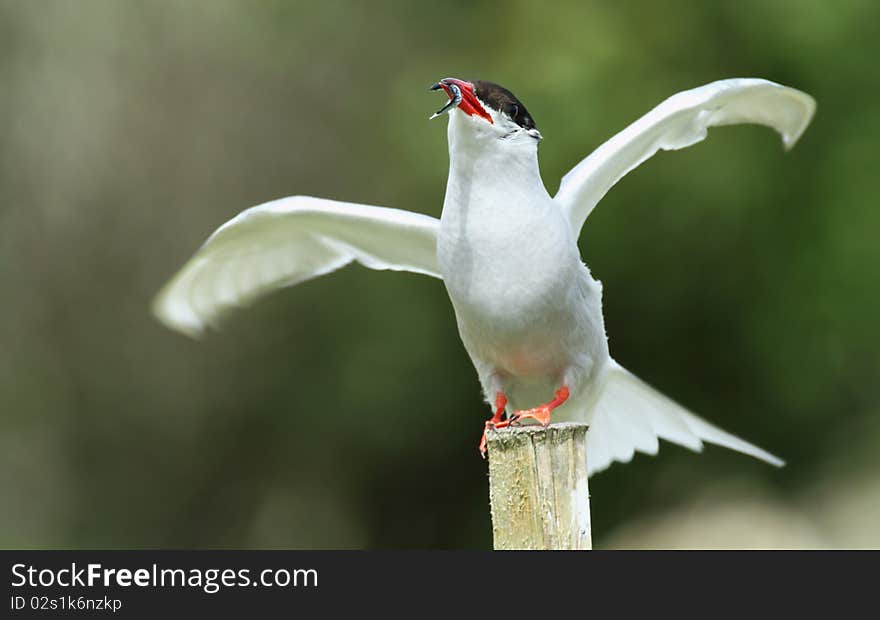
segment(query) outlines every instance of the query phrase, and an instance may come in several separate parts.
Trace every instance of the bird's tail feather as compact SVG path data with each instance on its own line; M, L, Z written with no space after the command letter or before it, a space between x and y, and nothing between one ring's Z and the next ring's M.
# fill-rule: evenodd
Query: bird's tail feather
M658 439L664 439L696 451L701 452L704 440L754 457L776 466L783 466L784 462L771 454L701 419L648 385L612 360L604 371L593 412L587 443L588 474L604 470L614 461L629 462L636 451L655 455L659 447Z

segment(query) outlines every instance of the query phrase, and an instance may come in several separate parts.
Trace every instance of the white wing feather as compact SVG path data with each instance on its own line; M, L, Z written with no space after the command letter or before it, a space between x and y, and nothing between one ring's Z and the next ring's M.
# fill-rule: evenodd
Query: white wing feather
M703 140L709 127L736 124L761 124L776 130L781 136L786 150L794 145L810 122L816 107L814 99L803 92L765 80L740 78L718 81L674 95L603 144L564 176L555 199L567 213L573 230L579 232L590 212L613 185L629 172L660 150L673 150L685 148Z
M658 439L664 439L698 452L702 451L703 442L713 443L757 458L776 466L782 466L784 462L771 454L703 420L648 385L612 360L601 381L599 397L593 413L587 440L587 466L589 475L607 468L614 461L625 463L630 462L636 451L655 456L659 448Z
M305 196L294 196L266 203L246 210L219 228L159 293L153 305L154 314L167 326L196 337L229 310L242 306L269 292L329 273L355 261L371 269L409 271L440 278L436 257L437 219L425 215L394 209L341 202Z

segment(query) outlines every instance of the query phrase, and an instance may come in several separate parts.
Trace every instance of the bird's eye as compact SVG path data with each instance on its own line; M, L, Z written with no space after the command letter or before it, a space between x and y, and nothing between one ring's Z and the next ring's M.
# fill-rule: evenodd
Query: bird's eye
M505 106L505 112L511 119L515 119L519 113L519 109L518 104L512 103Z

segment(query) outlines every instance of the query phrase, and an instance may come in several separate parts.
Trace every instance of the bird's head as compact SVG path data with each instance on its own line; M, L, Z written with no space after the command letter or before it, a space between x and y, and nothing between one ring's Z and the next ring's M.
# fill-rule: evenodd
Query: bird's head
M483 141L501 140L507 143L536 143L542 136L536 127L533 119L523 104L507 89L497 84L482 80L466 81L455 78L445 78L431 86L430 91L442 90L450 97L446 104L431 117L431 120L447 112L451 115L450 132L453 123L459 126L459 131L475 139Z

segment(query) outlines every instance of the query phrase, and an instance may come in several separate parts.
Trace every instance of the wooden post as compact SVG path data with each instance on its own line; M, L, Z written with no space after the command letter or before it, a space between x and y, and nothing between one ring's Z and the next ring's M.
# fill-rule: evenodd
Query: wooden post
M545 428L535 425L512 427L488 432L490 495L495 550L530 549L557 550L587 550L592 549L588 483L586 464L586 424L558 423Z

